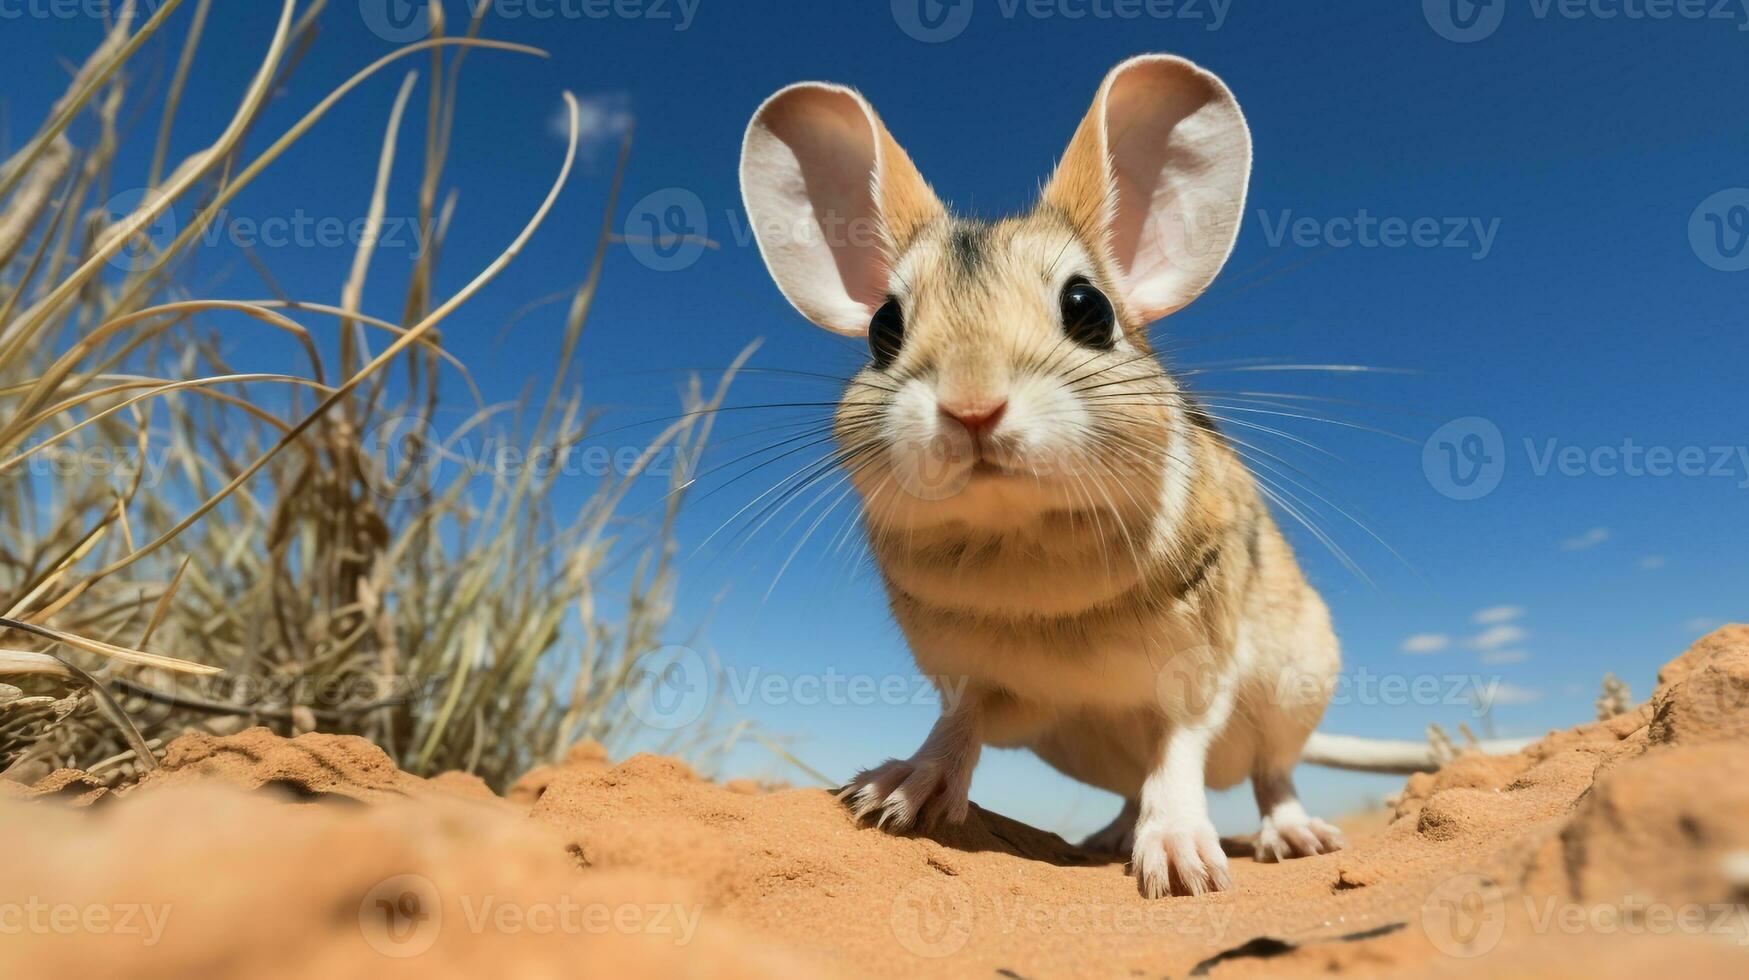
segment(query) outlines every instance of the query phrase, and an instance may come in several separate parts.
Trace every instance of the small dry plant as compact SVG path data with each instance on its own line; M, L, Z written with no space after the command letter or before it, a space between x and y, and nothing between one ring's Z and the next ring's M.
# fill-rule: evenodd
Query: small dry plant
M444 346L438 327L517 256L565 184L577 149L574 99L570 149L522 233L454 296L434 296L434 268L455 215L455 197L441 195L462 65L471 50L538 56L538 50L479 38L483 4L460 36L446 35L434 2L432 35L366 66L258 152L244 149L266 102L315 42L320 3L283 2L275 32L233 115L207 146L170 167L166 150L212 0L164 0L139 13L130 0L35 134L0 169L0 772L22 780L68 765L120 780L151 767L167 741L190 729L227 733L252 724L365 735L415 773L464 768L498 785L586 737L612 745L632 734L627 694L639 655L663 642L674 584L672 524L729 378L684 386L680 413L652 436L639 464L592 487L582 505L560 510L557 467L486 473L438 465L461 437L493 432L538 459L586 439L592 417L567 380L601 272L606 226L571 301L546 397L480 411L446 434L437 425L439 375L468 376ZM361 310L403 117L419 81L409 74L388 114L365 234L333 303L282 296L253 302L197 299L181 272L204 231L343 97L416 54L428 67L427 130L417 216L421 247L399 315L379 318ZM180 57L168 87L149 174L115 174L133 57L183 13ZM212 329L273 331L294 337L305 359L287 373L242 373L228 366ZM665 495L644 521L627 517L627 495L637 480L666 480ZM118 217L98 205L123 178L148 188ZM175 205L191 216L172 237L159 221ZM646 463L660 457L681 462L659 478ZM75 121L95 137L77 146L69 136Z

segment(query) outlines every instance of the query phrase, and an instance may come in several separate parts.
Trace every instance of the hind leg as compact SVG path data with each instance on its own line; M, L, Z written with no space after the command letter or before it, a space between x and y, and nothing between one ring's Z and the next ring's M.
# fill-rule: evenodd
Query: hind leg
M1098 854L1119 855L1128 855L1133 847L1135 827L1139 813L1139 801L1127 798L1120 812L1109 825L1084 839L1080 845L1082 849Z
M1250 690L1250 714L1258 741L1248 767L1262 821L1254 852L1257 861L1276 861L1333 852L1345 846L1339 830L1305 812L1291 778L1306 741L1322 717L1337 681L1340 657L1324 606L1309 589L1303 593L1298 622L1271 633L1272 644L1259 648L1258 677L1270 679Z
M1273 773L1259 773L1253 776L1254 789L1262 823L1254 848L1255 859L1260 862L1270 862L1334 852L1346 846L1343 836L1337 828L1308 814L1300 803L1289 770Z

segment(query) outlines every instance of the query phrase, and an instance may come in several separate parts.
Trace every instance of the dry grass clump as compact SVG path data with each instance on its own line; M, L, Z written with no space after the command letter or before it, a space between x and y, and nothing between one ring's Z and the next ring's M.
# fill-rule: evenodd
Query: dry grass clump
M461 64L473 48L539 55L535 49L478 39L483 4L462 37L445 36L435 3L433 34L364 68L260 152L243 149L266 101L312 45L320 3L283 2L277 29L232 118L207 147L168 167L166 148L211 0L194 0L147 175L116 174L131 60L185 5L165 0L146 18L129 2L33 138L0 167L0 683L0 770L21 779L69 764L124 776L152 764L151 752L187 728L221 732L252 724L364 734L416 773L465 768L499 784L584 736L610 742L627 734L626 692L638 654L659 644L673 589L672 523L725 385L689 384L684 411L652 439L642 464L608 478L572 513L555 502L560 470L535 466L484 473L443 463L457 438L493 436L523 447L525 459L577 446L591 418L567 380L600 274L607 233L572 300L545 400L481 411L447 434L437 424L440 373L467 380L436 328L516 257L565 184L576 150L574 100L571 145L549 193L516 241L453 297L433 296L434 267L455 216L455 197L440 200ZM406 57L425 53L427 130L418 213L421 251L398 317L376 318L360 309L403 117L418 82L410 75L390 108L367 226L337 306L286 298L249 302L193 299L178 274L204 229L341 98ZM222 323L225 331L273 330L294 337L306 359L295 372L238 373L202 324ZM675 460L659 514L642 526L621 517L628 492L659 452ZM120 218L93 206L131 180L147 188ZM193 217L172 236L159 222L174 204ZM75 119L95 137L79 146L68 135Z

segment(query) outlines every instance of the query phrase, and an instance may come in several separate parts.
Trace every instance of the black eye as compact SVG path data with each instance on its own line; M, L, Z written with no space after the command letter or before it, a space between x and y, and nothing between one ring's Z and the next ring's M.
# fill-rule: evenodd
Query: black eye
M1116 341L1116 314L1110 302L1101 291L1084 277L1076 276L1066 283L1061 298L1061 311L1064 328L1069 338L1086 347L1103 350L1110 349Z
M871 320L868 337L870 348L877 368L886 369L899 354L903 342L904 328L903 316L898 300L889 298L885 304L876 312Z

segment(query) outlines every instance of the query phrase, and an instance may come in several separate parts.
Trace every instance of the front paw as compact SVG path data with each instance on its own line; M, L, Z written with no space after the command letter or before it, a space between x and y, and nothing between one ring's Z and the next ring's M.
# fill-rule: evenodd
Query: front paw
M1277 862L1289 859L1331 853L1343 849L1346 840L1337 828L1317 818L1302 815L1297 817L1264 817L1254 847L1254 857L1259 862Z
M1157 898L1169 895L1199 896L1211 892L1231 889L1232 881L1218 835L1212 823L1205 819L1188 825L1138 827L1129 871L1137 878L1139 890L1144 897Z
M965 821L969 811L969 774L951 762L933 758L891 761L857 775L838 793L838 798L846 803L859 821L874 818L878 827L901 833L914 827L928 829L947 823L956 825Z

